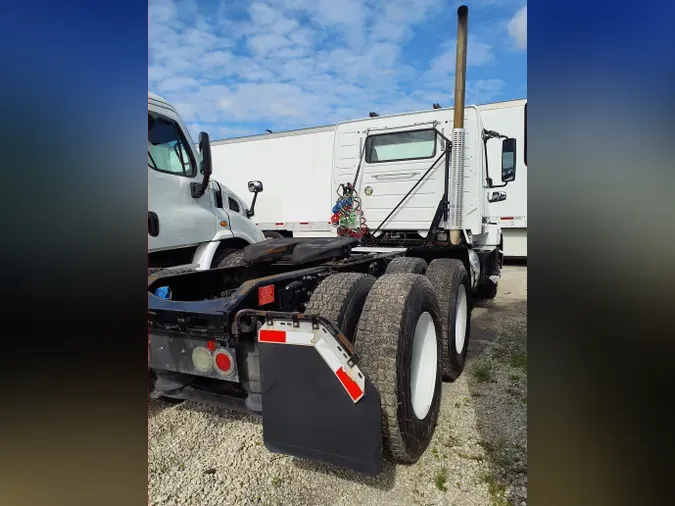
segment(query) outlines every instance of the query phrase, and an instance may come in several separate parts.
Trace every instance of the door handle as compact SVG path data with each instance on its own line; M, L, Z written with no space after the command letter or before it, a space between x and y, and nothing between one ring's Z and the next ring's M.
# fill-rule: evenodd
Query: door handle
M372 177L376 179L409 179L413 178L419 174L419 172L407 172L403 173L396 173L376 174L372 174Z
M159 221L158 216L155 212L148 211L148 234L153 237L157 237L159 234Z

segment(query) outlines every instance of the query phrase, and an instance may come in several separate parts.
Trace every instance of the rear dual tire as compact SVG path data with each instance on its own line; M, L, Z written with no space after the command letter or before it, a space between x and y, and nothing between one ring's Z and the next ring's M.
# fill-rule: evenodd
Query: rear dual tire
M416 274L387 274L376 280L373 276L354 273L343 273L330 276L321 283L310 299L305 312L325 317L339 328L354 345L355 351L360 357L359 366L380 392L383 440L385 451L394 461L407 464L416 462L428 447L436 425L440 406L441 386L441 339L442 325L439 304L431 284L424 276Z
M383 442L385 450L390 457L397 462L409 464L416 462L427 448L433 435L439 414L441 394L441 340L442 324L438 301L432 285L424 276L417 274L389 274L377 279L366 300L357 328L355 343L355 350L360 357L360 367L378 389L381 397Z

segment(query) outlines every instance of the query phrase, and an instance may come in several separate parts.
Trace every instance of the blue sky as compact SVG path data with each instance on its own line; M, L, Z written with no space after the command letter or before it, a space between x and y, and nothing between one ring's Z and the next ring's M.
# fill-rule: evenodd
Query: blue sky
M427 0L149 0L149 89L174 103L195 140L199 131L206 130L213 140L259 133L330 124L343 120L367 117L370 111L387 114L429 109L436 101L445 107L453 104L456 10L460 3ZM476 104L527 97L526 3L522 0L478 0L469 4L469 36L466 102Z

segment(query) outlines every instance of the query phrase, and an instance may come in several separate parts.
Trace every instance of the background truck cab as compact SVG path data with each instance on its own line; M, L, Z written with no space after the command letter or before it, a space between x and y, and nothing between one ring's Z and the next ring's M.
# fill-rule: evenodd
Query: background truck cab
M250 244L265 240L261 230L251 221L254 211L248 208L241 199L220 182L211 179L211 159L209 137L204 131L200 135L200 149L196 148L177 111L164 98L148 93L148 237L149 268L161 268L190 264L198 270L203 270L218 266L228 255ZM253 180L249 186L251 192L257 193L262 190L262 183Z

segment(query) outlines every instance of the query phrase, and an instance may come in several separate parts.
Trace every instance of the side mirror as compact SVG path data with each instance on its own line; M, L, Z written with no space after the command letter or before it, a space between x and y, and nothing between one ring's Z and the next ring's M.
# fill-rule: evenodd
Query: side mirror
M492 193L492 194L489 198L489 203L493 203L502 201L506 200L507 196L507 193L503 191L497 191Z
M209 177L212 173L212 159L211 154L210 141L208 133L204 132L200 132L199 137L199 144L198 148L201 156L201 165L200 172L204 175Z
M205 132L201 132L199 135L199 144L198 148L201 156L200 169L200 173L204 176L201 183L196 183L194 182L190 184L192 198L201 198L205 193L209 183L210 177L212 173L212 160L209 135Z
M258 193L263 191L263 185L261 181L249 181L248 184L248 188L249 192L254 193Z
M254 209L258 194L263 191L263 185L261 181L248 181L248 188L249 192L254 193L253 199L249 210L247 210L247 216L250 218L254 216Z
M501 178L504 183L506 183L514 181L516 177L516 138L507 138L502 141L502 155Z

